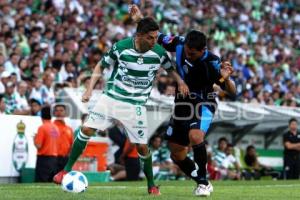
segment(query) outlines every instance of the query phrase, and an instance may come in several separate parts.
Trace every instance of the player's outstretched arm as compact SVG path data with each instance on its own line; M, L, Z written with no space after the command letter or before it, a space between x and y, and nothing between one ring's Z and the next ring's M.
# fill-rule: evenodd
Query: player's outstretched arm
M233 72L233 68L230 62L226 61L221 63L221 70L220 70L222 78L220 80L221 84L223 81L225 85L225 90L231 95L236 95L236 88L235 84L231 79L230 81L230 77Z
M178 90L181 94L185 96L189 95L189 89L186 83L185 83L174 69L169 69L168 71L167 69L168 75L169 73L172 78L173 76L173 78L176 82L178 86Z
M88 102L92 94L93 89L96 84L98 80L102 75L102 70L101 66L100 61L95 67L92 74L90 83L88 87L84 93L82 97L82 102Z

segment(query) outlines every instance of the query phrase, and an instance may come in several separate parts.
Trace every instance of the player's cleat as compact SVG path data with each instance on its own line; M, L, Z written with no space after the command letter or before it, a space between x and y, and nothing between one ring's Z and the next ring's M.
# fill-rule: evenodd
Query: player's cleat
M157 196L161 195L160 191L158 186L151 186L153 187L149 187L148 190L149 195Z
M208 182L209 184L207 186L208 191L211 193L213 192L213 187L211 183L212 182Z
M68 173L67 171L63 170L59 172L53 177L53 182L57 184L61 184L64 176Z
M208 186L207 186L203 184L199 184L195 189L194 191L194 195L199 196L205 197L210 196L210 192Z

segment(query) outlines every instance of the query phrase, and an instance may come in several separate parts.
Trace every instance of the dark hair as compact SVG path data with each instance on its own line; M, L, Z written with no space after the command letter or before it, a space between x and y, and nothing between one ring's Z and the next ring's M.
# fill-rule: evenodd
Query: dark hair
M59 107L65 108L63 109L66 110L66 105L62 104L57 104L54 106L54 110L55 109Z
M220 137L222 138L219 138L218 143L219 144L223 141L225 141L227 144L228 142L227 138L223 137Z
M42 108L41 111L41 118L45 120L51 120L51 108L48 106L46 106Z
M31 105L31 104L35 103L41 106L43 104L38 100L33 98L29 100L29 104Z
M200 32L201 31L191 30L187 35L185 39L185 43L189 48L193 48L200 51L201 50L202 50L206 47L207 43L207 39L204 33Z
M296 122L297 123L298 122L296 118L291 118L289 121L289 126L292 122Z
M250 146L247 146L246 151L247 152L251 150L251 149L255 149L256 148L252 145L248 145Z
M138 23L136 31L138 33L147 33L151 31L155 31L159 30L159 26L158 25L154 19L150 17L146 17L142 19L138 22Z

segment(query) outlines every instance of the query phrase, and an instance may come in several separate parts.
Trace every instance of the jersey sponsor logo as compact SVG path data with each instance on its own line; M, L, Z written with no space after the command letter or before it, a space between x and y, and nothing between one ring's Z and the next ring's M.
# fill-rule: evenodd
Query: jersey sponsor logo
M136 86L146 88L150 85L150 82L151 84L150 80L144 79L137 79L131 78L127 76L122 76L121 78L124 84L126 84L134 87Z
M137 126L133 126L132 128L137 129L146 129L148 127L141 125L135 125Z
M144 131L142 130L138 130L138 133L139 137L143 137L144 135Z
M93 121L97 120L95 119L100 119L104 120L105 118L105 116L103 114L92 111L90 111L88 116L90 120L91 119Z
M187 65L183 65L183 69L186 74L188 74L188 72L189 70Z

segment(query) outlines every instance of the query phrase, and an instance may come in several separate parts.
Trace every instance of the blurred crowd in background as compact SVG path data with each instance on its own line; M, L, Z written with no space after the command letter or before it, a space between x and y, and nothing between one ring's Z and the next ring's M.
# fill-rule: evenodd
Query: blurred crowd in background
M239 93L235 99L227 99L226 94L220 93L220 100L236 100L244 102L273 105L296 106L300 105L300 6L297 1L287 0L216 0L212 1L198 0L183 0L179 1L163 0L56 0L0 0L0 113L13 114L39 115L41 106L59 101L59 93L63 87L85 88L89 81L93 68L103 55L116 41L134 34L136 26L128 16L128 4L133 3L138 4L145 16L154 16L159 23L161 32L172 35L185 35L190 29L199 29L208 35L208 48L224 60L230 60L235 70L233 77ZM170 96L174 95L176 89L173 83L162 70L158 76L156 84L156 91L163 95ZM96 89L103 89L105 85L105 77L96 84Z

